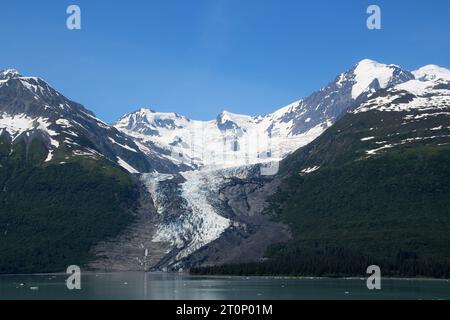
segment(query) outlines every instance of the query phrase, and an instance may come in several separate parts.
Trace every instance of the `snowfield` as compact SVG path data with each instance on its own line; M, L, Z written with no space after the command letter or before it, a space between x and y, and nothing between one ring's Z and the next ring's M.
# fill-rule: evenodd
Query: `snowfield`
M146 146L153 143L158 147L169 152L173 162L186 164L193 168L219 169L259 163L267 161L278 161L297 149L309 143L319 136L332 123L328 122L321 123L301 134L295 135L290 133L294 125L294 119L287 121L282 120L285 114L293 106L291 105L271 115L259 117L253 117L223 112L216 120L206 121L190 120L184 117L171 113L161 113L146 109L142 109L119 120L116 124L117 128L135 139L142 152L147 153L150 148Z
M50 144L48 155L45 162L48 162L52 160L54 151L59 147L60 143L53 137L57 137L60 134L48 128L53 124L48 119L40 117L36 118L32 118L24 114L15 115L11 116L5 113L0 114L0 129L7 132L11 137L13 142L24 133L29 134L30 131L38 130L44 133L48 137Z
M371 60L365 59L360 62L356 68L354 73L355 75L355 83L352 89L352 97L355 99L359 97L362 93L366 92L367 88L370 86L373 81L377 80L381 88L386 88L390 82L394 75L395 67L398 68L398 66L389 65L381 64Z

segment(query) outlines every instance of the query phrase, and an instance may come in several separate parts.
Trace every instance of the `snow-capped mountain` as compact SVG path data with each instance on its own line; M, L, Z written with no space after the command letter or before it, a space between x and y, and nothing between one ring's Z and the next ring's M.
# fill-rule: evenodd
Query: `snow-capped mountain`
M293 239L288 243L276 246L264 263L252 270L270 268L273 274L280 271L314 275L351 273L356 265L359 272L364 273L368 261L382 267L390 275L414 276L432 274L437 277L449 277L448 259L450 252L449 208L450 204L450 81L437 77L434 69L422 69L418 78L380 90L370 95L368 99L342 117L327 131L312 143L298 150L283 161L278 179L282 180L275 194L268 198L270 202L269 213L291 226ZM207 267L207 272L224 272L221 265L218 269ZM230 269L235 273L245 270L249 265ZM215 262L200 260L201 256L196 260L205 266ZM211 243L209 252L214 252L215 243ZM399 258L402 252L408 252L405 258ZM330 267L330 258L334 261Z
M435 244L449 238L447 224L450 185L448 181L450 146L450 81L435 76L435 70L423 73L423 80L414 79L376 91L357 107L348 111L328 130L318 139L288 157L282 162L280 174L272 179L266 179L259 185L247 177L237 177L230 185L224 181L213 193L227 205L232 205L235 215L226 216L235 223L243 224L238 212L253 213L252 207L256 198L270 201L269 211L291 226L293 241L270 252L273 257L266 258L264 266L272 265L275 270L282 270L286 263L309 273L308 256L301 253L313 248L319 253L331 244L343 250L353 250L357 256L370 252L371 258L381 261L390 255L392 260L401 265L396 255L399 250L406 250L414 255L414 267L421 263L428 264L430 248L436 248L437 258L447 267L448 247L440 247ZM180 264L184 266L204 266L245 263L247 257L258 248L253 242L241 241L237 246L240 256L226 244L242 230L229 228L217 240L206 245ZM339 266L337 272L342 272L341 266L347 264L353 268L358 259L349 263L350 255L337 259ZM255 225L246 220L245 227L250 230ZM372 248L367 248L367 236L371 238ZM222 176L226 174L208 174L208 178ZM219 259L232 256L232 261ZM318 253L313 260L322 259ZM317 275L324 271L320 265ZM207 189L210 183L205 183L203 188ZM236 200L241 200L244 204L238 205ZM276 239L272 239L272 244L280 242ZM273 198L273 190L279 190Z
M225 160L214 168L204 168L196 171L170 175L152 174L143 176L160 218L149 246L166 244L167 253L153 268L188 268L193 266L220 263L235 263L261 258L266 247L289 236L283 229L260 216L268 196L276 190L281 177L263 177L257 165L241 166L237 168L222 168L264 161L264 157L242 160L248 153L238 153L244 148L249 148L244 141L249 136L250 143L262 145L260 141L285 145L285 153L281 157L312 141L326 129L338 122L347 129L332 135L328 134L322 149L310 151L308 146L297 151L306 156L296 174L303 176L315 174L337 159L352 157L352 152L357 151L356 159L371 157L388 148L387 141L403 143L419 141L410 137L417 128L405 125L405 136L397 135L403 119L417 115L399 113L395 118L389 110L398 108L403 112L420 105L424 108L439 112L439 106L448 105L446 83L441 77L433 77L437 68L422 71L423 80L416 80L413 74L393 65L385 65L364 59L350 70L338 76L334 82L307 98L296 102L269 115L254 117L224 112L212 121L195 121L174 113L160 113L147 109L141 109L120 119L116 124L119 129L134 137L142 145L151 143L169 151L172 146L178 152L195 151L197 166L203 167L201 154L214 152L221 161L226 153L229 158L238 155L229 162ZM357 142L345 141L349 145L335 143L334 136L348 134L349 130L364 130L369 134L356 133ZM352 123L347 122L349 115L353 115L364 128L352 127ZM432 134L448 126L435 126L430 121L428 133ZM381 121L377 126L366 128L372 121ZM388 130L388 135L381 137L374 137ZM229 243L235 244L240 250L233 250ZM255 154L265 153L256 149ZM439 69L441 75L446 69ZM321 157L314 157L318 151ZM172 204L179 197L177 205ZM446 121L443 117L438 122Z
M409 73L397 66L381 64L370 60L363 60L322 89L269 115L249 116L224 112L211 121L192 120L175 113L161 113L147 109L141 109L123 117L113 126L104 123L82 106L66 98L41 79L23 76L15 70L0 71L0 159L15 169L15 152L31 153L38 141L45 152L39 155L43 170L58 168L78 159L108 160L111 165L133 184L138 181L123 173L140 174L139 213L136 221L118 236L101 242L93 251L99 257L91 266L112 270L131 270L176 268L257 261L263 257L267 247L280 241L289 239L291 234L285 225L272 221L263 213L269 196L279 189L288 173L302 179L322 174L324 170L340 168L346 165L361 164L393 152L403 161L412 161L416 158L403 158L403 152L413 151L417 159L430 150L439 154L447 152L450 141L450 70L431 65ZM283 159L281 174L267 177L262 173L260 163ZM95 171L105 167L105 162L98 161ZM358 174L341 181L353 181ZM393 176L400 171L390 170ZM8 190L5 183L1 190ZM115 165L124 168L120 172ZM355 169L365 170L363 165ZM371 185L365 182L363 189ZM317 194L308 199L317 199Z
M183 163L195 168L203 167L216 168L231 167L280 160L297 149L310 143L328 128L345 112L363 101L375 91L414 79L414 75L394 65L385 65L367 59L360 62L348 71L341 74L330 84L306 98L295 102L268 115L260 116L249 116L235 114L225 111L212 121L198 121L189 119L175 113L161 113L145 108L124 116L115 123L115 127L134 138L145 154L147 146L151 149L158 148L166 153L170 153L175 163Z
M338 161L352 159L367 159L402 148L412 147L417 144L447 145L450 138L450 80L448 76L450 70L435 66L427 66L412 72L417 78L376 91L354 109L349 109L344 116L344 121L340 121L333 126L331 132L327 132L327 142L313 143L307 146L303 152L297 152L305 157L296 161L302 163L301 174L306 175L318 172L332 162L336 166ZM317 153L321 156L316 158L313 153Z
M113 127L96 118L94 114L79 104L71 101L55 90L42 79L34 77L24 77L16 70L0 71L0 136L10 141L12 151L14 145L24 141L27 146L37 140L44 144L47 154L43 161L64 164L76 157L85 157L93 159L107 159L121 166L130 173L147 172L152 170L169 171L173 165L155 152L149 152L145 155L141 153L134 141Z
M450 80L450 70L441 67L436 65L427 65L412 72L416 79L419 80L432 80L437 79L446 80Z
M170 219L161 219L157 227L157 232L153 238L153 242L171 244L172 250L156 267L183 268L220 263L240 263L253 259L261 258L266 247L288 237L288 233L283 228L263 219L260 215L267 204L265 200L278 189L279 184L288 170L280 176L271 177L262 177L257 165L234 168L209 170L204 169L181 174L184 178L179 184L180 195L183 199L181 212L174 214L174 208L171 204L176 193L172 192L174 176L154 174L145 176L144 181L151 186L149 189L160 215ZM433 78L433 80L412 80L377 90L358 106L345 112L323 136L286 159L288 166L294 167L292 174L304 177L312 176L331 166L338 167L348 162L360 163L393 151L403 152L398 148L415 148L425 144L427 147L448 148L450 137L450 82L440 78ZM230 243L239 243L234 250ZM172 189L165 187L166 183L172 185ZM271 239L270 234L278 236ZM258 234L264 234L263 240Z

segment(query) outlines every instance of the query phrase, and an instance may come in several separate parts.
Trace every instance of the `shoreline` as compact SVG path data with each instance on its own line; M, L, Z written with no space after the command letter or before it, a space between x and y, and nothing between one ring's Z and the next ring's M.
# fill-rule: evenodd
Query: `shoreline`
M165 275L175 275L194 278L216 278L239 279L237 278L246 279L253 279L258 278L262 279L285 280L355 280L366 281L367 277L356 276L346 277L323 277L301 276L287 276L279 275L263 276L248 275L250 276L242 275L192 275L188 273L164 272L154 272L132 271L109 272L101 271L103 272L87 271L82 273L82 275L100 275L123 274L134 274ZM427 281L450 282L450 279L440 278L414 277L382 277L382 280L407 281ZM69 274L61 272L57 273L47 273L20 274L0 274L0 278L12 277L41 276L69 276Z

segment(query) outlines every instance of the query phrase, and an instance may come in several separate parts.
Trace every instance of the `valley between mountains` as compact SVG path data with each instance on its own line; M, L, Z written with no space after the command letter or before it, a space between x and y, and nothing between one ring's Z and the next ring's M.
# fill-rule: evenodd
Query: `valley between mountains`
M388 65L365 59L339 75L325 87L269 115L249 116L224 112L212 121L196 121L175 113L163 113L144 108L123 116L112 125L102 122L91 111L65 97L40 78L25 77L15 70L0 71L0 273L62 272L69 265L77 264L86 269L102 271L190 271L195 274L342 276L363 275L370 264L380 265L385 275L406 276L450 277L450 70L432 65L410 72L396 65Z

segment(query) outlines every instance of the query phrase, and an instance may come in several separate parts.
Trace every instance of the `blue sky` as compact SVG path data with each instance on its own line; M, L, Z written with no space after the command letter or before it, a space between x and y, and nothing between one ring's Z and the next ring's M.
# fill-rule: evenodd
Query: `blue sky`
M40 76L68 97L85 105L105 121L111 122L124 114L145 106L161 111L174 111L196 119L213 119L223 110L247 114L265 114L307 95L331 81L339 74L363 58L369 58L386 63L394 63L411 70L426 64L436 64L450 68L450 0L412 1L317 0L313 1L287 0L91 0L25 1L17 0L0 2L1 28L0 69L15 68L27 75ZM66 27L66 7L71 4L80 5L82 12L82 31L69 31ZM371 4L380 5L382 12L382 31L371 31L366 28L366 9Z

